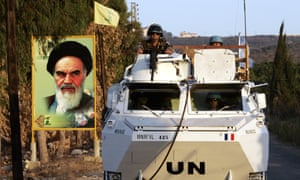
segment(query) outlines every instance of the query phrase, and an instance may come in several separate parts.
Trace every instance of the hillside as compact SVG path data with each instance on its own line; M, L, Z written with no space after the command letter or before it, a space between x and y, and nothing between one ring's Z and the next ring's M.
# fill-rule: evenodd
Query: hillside
M269 61L273 61L275 55L278 37L279 36L271 35L261 35L259 36L251 36L247 37L248 43L249 41L250 51L250 57L257 63L259 63ZM199 37L187 38L171 37L167 37L168 40L171 44L176 45L203 45L207 44L209 37ZM288 36L287 39L289 49L289 53L293 61L298 64L300 63L300 36ZM228 45L232 45L237 44L238 40L238 37L223 37L224 44Z

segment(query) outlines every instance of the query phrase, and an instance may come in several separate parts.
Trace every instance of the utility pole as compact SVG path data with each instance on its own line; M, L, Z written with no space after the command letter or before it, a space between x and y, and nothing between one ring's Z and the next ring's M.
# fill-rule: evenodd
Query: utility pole
M19 109L18 88L19 80L17 71L16 48L16 28L15 5L15 0L6 0L7 20L6 24L7 26L7 62L8 84L9 101L10 121L11 140L12 148L12 160L13 180L19 180L23 179L22 155L21 148L20 124L19 113Z
M139 21L138 20L138 12L139 8L138 10L138 4L135 2L131 2L131 23Z

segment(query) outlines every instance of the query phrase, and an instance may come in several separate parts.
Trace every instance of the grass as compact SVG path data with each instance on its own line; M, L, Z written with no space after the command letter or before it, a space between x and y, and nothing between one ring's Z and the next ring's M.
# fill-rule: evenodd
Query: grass
M270 130L273 134L277 135L279 139L283 141L300 147L300 117L295 116L295 117L280 118L276 116L273 116L268 118L268 125Z

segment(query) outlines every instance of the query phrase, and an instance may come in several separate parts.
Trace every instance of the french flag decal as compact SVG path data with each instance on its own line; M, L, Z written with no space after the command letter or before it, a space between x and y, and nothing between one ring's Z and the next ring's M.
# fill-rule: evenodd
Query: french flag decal
M227 141L234 141L235 140L235 136L234 133L225 133L224 136L224 140Z

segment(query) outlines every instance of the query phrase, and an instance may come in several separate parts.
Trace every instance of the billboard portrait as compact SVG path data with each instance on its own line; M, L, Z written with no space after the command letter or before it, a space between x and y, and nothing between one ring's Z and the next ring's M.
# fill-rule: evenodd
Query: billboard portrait
M95 40L94 36L86 35L88 36L72 36L59 40L58 42L53 40L49 37L32 37L32 56L33 60L32 69L32 123L33 130L46 129L77 129L81 130L95 128L95 82Z

